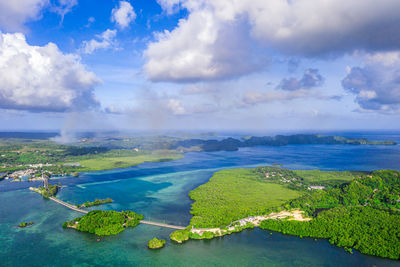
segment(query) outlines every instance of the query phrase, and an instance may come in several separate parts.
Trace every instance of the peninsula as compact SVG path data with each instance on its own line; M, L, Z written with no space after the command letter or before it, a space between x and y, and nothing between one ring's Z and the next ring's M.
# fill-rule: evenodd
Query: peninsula
M294 235L328 239L331 244L342 247L351 253L352 247L362 253L394 259L400 259L400 199L400 172L389 170L369 172L337 172L312 170L308 171L289 170L276 167L261 167L254 169L236 169L217 172L206 184L200 186L188 194L194 201L191 211L193 216L188 227L184 230L176 231L171 234L171 239L179 243L192 239L209 239L255 227Z

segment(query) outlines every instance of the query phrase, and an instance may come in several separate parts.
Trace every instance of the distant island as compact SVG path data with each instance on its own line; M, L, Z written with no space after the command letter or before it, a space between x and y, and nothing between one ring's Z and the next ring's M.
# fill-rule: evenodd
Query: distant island
M235 151L242 147L265 146L283 146L288 145L311 144L337 144L360 145L396 145L397 143L393 141L371 141L364 138L350 138L335 136L328 136L313 134L298 134L287 136L283 135L258 137L254 136L243 137L241 141L232 137L221 140L188 139L176 142L170 146L171 149L188 148L192 148L196 147L201 150L209 152L216 151Z
M34 224L34 222L23 222L19 224L18 227L20 228L24 228L30 226Z
M74 143L66 144L59 144L51 140L46 140L47 135L38 135L34 134L30 137L40 139L30 139L28 134L17 135L14 139L0 133L0 180L4 179L15 181L35 181L42 180L43 172L47 177L68 175L79 178L79 173L85 171L96 171L128 167L147 162L159 162L182 159L185 152L194 151L204 151L208 152L219 151L236 151L242 147L265 146L274 146L318 144L374 145L396 145L395 141L372 141L362 138L348 138L336 136L326 136L314 134L278 135L273 137L269 136L260 137L252 136L247 136L240 139L230 138L219 140L208 140L199 138L195 139L187 137L159 136L153 136L131 137L127 136L113 137L84 137Z
M96 206L108 203L113 203L111 202L115 201L109 198L105 198L107 199L94 199L96 200L92 202L88 201L82 204L78 205L77 204L77 208L85 208L89 207Z
M166 242L165 240L161 239L154 238L148 242L148 248L151 249L158 249L164 247L164 246Z
M259 227L266 230L270 230L303 237L323 238L328 239L331 244L341 247L350 252L355 249L362 253L394 259L400 259L400 171L384 170L371 172L331 171L324 171L314 170L306 171L290 170L277 167L261 167L253 169L234 169L217 172L209 181L189 193L190 198L194 200L191 211L193 216L187 229L173 232L170 236L173 241L181 243L191 239L209 239L241 231L248 228Z

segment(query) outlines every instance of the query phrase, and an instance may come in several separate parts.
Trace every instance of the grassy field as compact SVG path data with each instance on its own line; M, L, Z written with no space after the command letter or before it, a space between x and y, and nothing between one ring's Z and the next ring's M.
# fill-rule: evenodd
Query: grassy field
M110 155L106 153L100 156L89 159L77 161L81 164L80 171L88 171L105 170L119 168L124 168L137 165L146 162L157 162L175 160L183 158L183 155L175 153L168 151L153 151L155 152L141 153L137 155L128 156L120 155L121 156L114 155Z
M300 191L292 190L282 185L258 180L259 176L255 173L253 169L234 169L230 170L225 170L215 173L208 183L200 186L189 193L190 198L194 200L191 212L194 216L189 224L197 228L218 227L224 227L236 220L250 216L264 214L270 209L278 206L289 200L297 197L301 195Z
M300 177L303 178L305 182L310 183L323 184L340 183L338 184L348 182L366 173L365 172L345 171L330 171L310 170L294 170L292 171Z

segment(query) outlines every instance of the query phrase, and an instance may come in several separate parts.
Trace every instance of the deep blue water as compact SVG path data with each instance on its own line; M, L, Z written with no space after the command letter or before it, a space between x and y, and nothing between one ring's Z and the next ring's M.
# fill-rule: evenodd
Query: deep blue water
M0 266L83 266L130 266L134 265L145 266L163 265L168 266L335 266L400 266L399 262L362 255L356 252L352 255L339 248L332 246L325 240L302 239L256 229L213 240L203 241L192 241L179 245L167 241L167 246L159 251L149 251L146 247L147 241L156 236L167 240L171 230L145 225L141 225L133 229L129 229L116 236L101 238L100 243L95 236L61 228L62 222L80 215L46 199L26 189L36 183L1 181L0 186ZM60 199L75 204L98 198L111 197L116 201L101 208L119 210L130 209L144 214L147 219L186 226L189 222L191 201L188 197L188 192L207 181L215 171L227 168L250 167L280 163L292 169L353 170L400 169L400 146L306 145L294 145L281 147L263 147L243 148L236 152L186 153L184 159L171 162L146 163L130 168L107 171L84 173L78 178L69 177L58 179L65 186L58 195ZM400 142L400 134L393 133L385 134L370 133L363 136L375 140L388 139ZM36 225L21 230L14 226L23 221L34 221Z

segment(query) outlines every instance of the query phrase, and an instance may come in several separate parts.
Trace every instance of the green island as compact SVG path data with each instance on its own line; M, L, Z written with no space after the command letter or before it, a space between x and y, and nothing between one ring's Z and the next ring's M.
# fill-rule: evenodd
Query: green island
M17 226L20 228L24 228L30 226L34 224L34 222L22 222Z
M36 192L40 194L45 198L49 198L55 196L58 192L59 188L61 188L61 185L54 185L49 183L47 190L44 186L36 188L34 187L30 187L29 189Z
M328 239L331 244L341 247L350 252L354 249L366 254L395 259L400 259L400 171L384 170L369 172L354 172L348 171L338 172L313 170L309 171L290 170L277 167L260 167L253 169L241 169L225 170L215 173L209 182L200 186L189 193L190 198L194 200L191 211L192 217L190 224L186 229L173 232L170 236L171 240L181 243L190 239L209 239L255 227L303 237L323 238Z
M151 249L158 249L164 247L164 246L166 242L165 240L161 239L154 238L152 239L148 242L148 248Z
M96 200L92 202L88 201L82 204L78 205L77 204L77 208L85 208L93 206L96 206L108 203L113 203L111 202L115 201L110 198L105 198L107 199L94 199Z
M94 210L96 211L91 211L85 215L63 223L63 228L72 228L82 232L86 232L98 235L99 236L115 235L123 231L129 227L134 227L140 224L140 220L143 220L143 215L136 213L132 211L123 211L119 212L115 211L108 211Z

